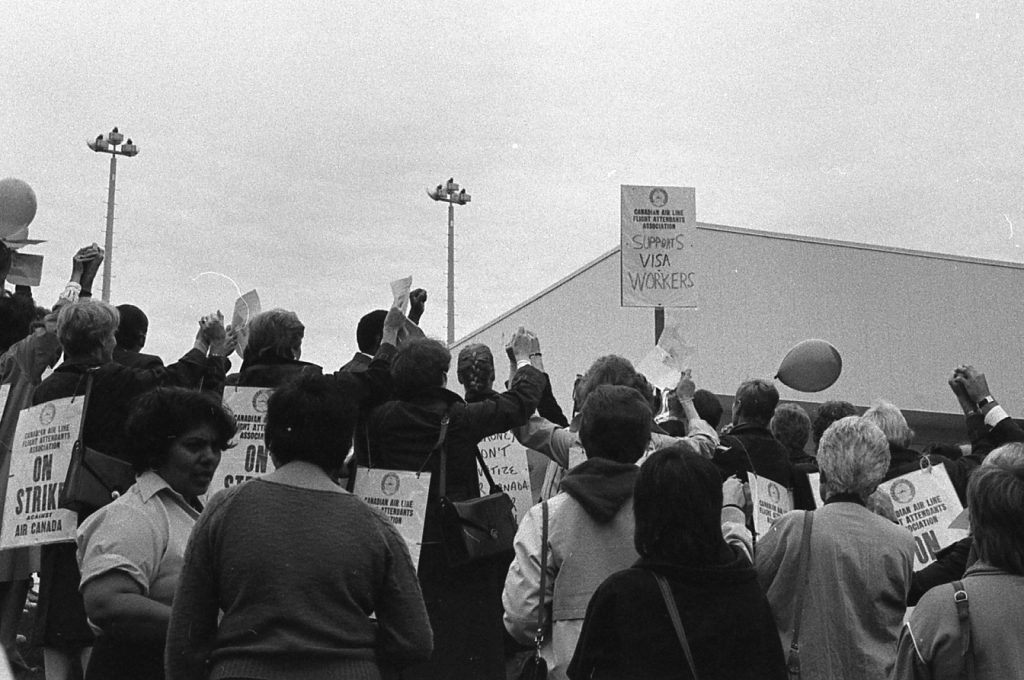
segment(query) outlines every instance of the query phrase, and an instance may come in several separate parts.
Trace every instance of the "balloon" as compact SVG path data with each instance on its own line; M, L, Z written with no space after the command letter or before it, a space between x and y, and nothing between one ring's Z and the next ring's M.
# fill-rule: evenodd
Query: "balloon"
M840 354L830 343L816 338L800 342L789 351L783 360L776 376L781 382L793 389L804 392L817 392L826 389L835 383L841 373L842 361Z
M0 238L9 238L25 229L35 216L37 207L37 203L35 194L31 187L24 181L12 178L0 180Z

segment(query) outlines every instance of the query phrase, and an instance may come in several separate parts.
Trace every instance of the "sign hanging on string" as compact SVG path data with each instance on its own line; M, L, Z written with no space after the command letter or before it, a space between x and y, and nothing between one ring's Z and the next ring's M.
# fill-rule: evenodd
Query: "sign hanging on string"
M694 188L621 185L621 239L620 258L621 280L621 307L697 307L700 279L696 242L695 193Z
M356 469L353 493L369 505L383 514L394 524L405 541L411 555L413 564L417 569L422 543L431 473L427 472L418 473L410 471L360 467Z
M923 469L914 471L884 482L878 486L891 498L898 523L912 533L916 542L915 571L920 569L935 561L935 555L942 549L967 536L969 532L959 529L951 529L950 524L961 514L962 506L944 465L928 465Z
M12 448L10 469L2 519L0 523L0 549L4 549L73 541L77 527L77 515L72 511L58 507L58 500L66 478L73 448L81 425L84 401L81 397L69 397L48 402L23 410L19 415Z
M757 536L764 536L778 518L793 509L793 500L791 492L781 484L762 476L758 476L751 472L748 475L749 487L753 509L753 516L754 528Z

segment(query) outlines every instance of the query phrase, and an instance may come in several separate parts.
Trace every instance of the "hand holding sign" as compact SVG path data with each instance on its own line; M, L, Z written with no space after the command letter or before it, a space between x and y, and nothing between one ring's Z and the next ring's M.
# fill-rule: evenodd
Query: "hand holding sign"
M676 398L680 400L692 400L696 390L695 384L692 378L692 371L689 367L681 372L679 380L675 389Z

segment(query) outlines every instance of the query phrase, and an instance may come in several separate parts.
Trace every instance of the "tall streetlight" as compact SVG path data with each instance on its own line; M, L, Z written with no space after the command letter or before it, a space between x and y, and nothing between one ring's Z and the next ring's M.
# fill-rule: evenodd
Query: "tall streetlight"
M427 194L434 200L448 202L448 278L447 331L447 342L450 347L454 344L455 336L454 307L454 206L467 204L471 199L470 195L450 178L446 184L439 185L433 190L427 190Z
M108 135L99 135L94 139L87 142L88 147L96 152L111 154L106 223L105 251L103 267L102 300L108 303L110 298L110 287L112 260L113 238L114 202L116 174L116 159L118 155L129 157L137 155L138 148L129 137L120 150L116 149L124 140L124 135L115 127Z

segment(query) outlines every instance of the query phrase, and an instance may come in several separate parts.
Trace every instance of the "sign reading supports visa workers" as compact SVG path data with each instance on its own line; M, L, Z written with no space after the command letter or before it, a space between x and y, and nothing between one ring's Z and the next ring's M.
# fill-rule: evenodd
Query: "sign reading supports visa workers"
M765 477L760 477L752 473L748 473L749 487L753 509L753 516L754 528L758 537L766 534L775 520L779 517L793 509L793 499L790 491L784 486Z
M532 505L532 496L526 448L519 443L511 432L504 432L484 438L478 445L484 462L488 467L494 481L511 497L516 518L519 522ZM490 493L485 476L477 464L477 472L481 496Z
M353 493L369 505L383 514L394 524L405 541L411 555L413 565L418 569L418 562L422 544L430 479L431 474L427 472L418 473L410 471L360 467L356 469Z
M11 453L12 457L2 520L0 520L0 549L73 541L77 527L77 516L73 511L58 508L58 500L66 478L74 444L77 438L83 413L84 398L67 397L22 410L19 416Z
M934 561L936 552L969 535L966 530L950 529L949 525L961 514L962 507L944 466L936 465L908 473L882 483L879 488L887 493L892 500L897 520L913 534L916 544L915 571L921 569Z
M621 307L698 307L699 276L696 246L695 190L691 188L621 185L621 242L620 257L621 279Z
M209 491L210 497L218 491L241 483L249 479L262 476L273 470L265 445L265 432L267 405L270 396L273 392L273 388L227 386L224 391L223 404L234 413L237 423L236 445L232 448L224 451Z

